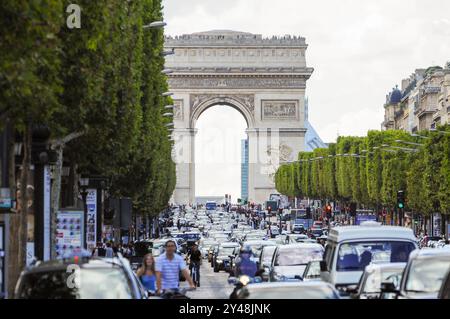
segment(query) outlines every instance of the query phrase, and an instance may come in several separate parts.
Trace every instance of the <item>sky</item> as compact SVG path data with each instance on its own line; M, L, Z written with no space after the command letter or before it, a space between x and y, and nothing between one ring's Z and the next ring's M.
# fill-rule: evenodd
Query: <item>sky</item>
M245 131L247 124L243 116L236 110L231 107L223 105L218 105L210 108L201 114L196 124L197 133L195 139L195 160L196 164L195 171L196 176L195 181L196 196L223 196L226 194L230 194L234 203L237 198L241 198L241 140L247 138Z
M314 68L314 72L307 84L306 94L309 98L309 119L324 142L334 142L338 135L351 135L364 136L370 129L380 129L384 116L383 104L389 91L418 68L426 68L432 65L443 65L450 60L450 0L278 0L164 0L164 16L168 25L164 31L169 35L178 35L218 29L225 29L255 33L266 36L290 34L304 36L309 46L306 55L307 66ZM221 119L224 110L210 116ZM233 127L239 122L231 121L229 127ZM212 121L203 128L214 127ZM242 117L237 113L236 118Z

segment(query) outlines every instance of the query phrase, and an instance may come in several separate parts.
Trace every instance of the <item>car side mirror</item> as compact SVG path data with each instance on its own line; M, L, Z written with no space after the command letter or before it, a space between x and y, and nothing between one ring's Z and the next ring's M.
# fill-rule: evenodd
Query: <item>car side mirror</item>
M325 272L328 271L328 267L327 266L326 261L322 260L321 262L320 260L320 270L321 272Z
M381 292L384 293L398 293L398 292L394 283L392 282L382 282L381 285Z

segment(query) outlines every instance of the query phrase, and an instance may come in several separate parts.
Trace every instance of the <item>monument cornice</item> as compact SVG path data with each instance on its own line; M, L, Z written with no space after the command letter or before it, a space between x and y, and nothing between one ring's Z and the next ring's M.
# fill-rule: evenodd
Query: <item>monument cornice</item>
M255 34L229 30L212 30L214 31L209 31L190 34L185 34L177 36L165 36L165 46L178 47L191 47L195 46L204 47L206 46L211 47L215 46L218 47L230 46L243 47L293 47L306 48L307 46L304 37L288 35L284 36L280 36L264 37L260 34Z
M261 74L264 75L310 75L314 72L314 68L297 68L293 67L289 68L274 67L260 68L215 68L199 67L179 68L175 67L171 68L174 72L168 76L175 76L184 75L188 76L199 75L231 75L235 74L240 75L256 76Z
M306 81L310 75L292 74L274 75L276 74L192 74L179 74L177 75L171 74L168 80L171 89L207 89L211 88L234 89L259 89L266 88L289 89L306 89Z

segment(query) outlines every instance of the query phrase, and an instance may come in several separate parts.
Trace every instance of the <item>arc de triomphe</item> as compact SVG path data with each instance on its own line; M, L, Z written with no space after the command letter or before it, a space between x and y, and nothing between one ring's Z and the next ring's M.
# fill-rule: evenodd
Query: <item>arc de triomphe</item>
M273 176L280 163L295 160L299 151L303 151L305 146L305 95L306 83L314 70L306 66L305 53L307 46L304 38L290 36L265 38L257 34L218 30L165 38L165 49L174 50L174 54L166 57L166 68L173 70L169 75L169 85L174 99L174 147L173 158L177 165L177 185L171 200L177 204L193 204L195 200L195 125L200 115L208 108L220 104L228 105L238 110L244 117L248 125L249 157L248 180L249 202L263 203L270 194L276 193Z

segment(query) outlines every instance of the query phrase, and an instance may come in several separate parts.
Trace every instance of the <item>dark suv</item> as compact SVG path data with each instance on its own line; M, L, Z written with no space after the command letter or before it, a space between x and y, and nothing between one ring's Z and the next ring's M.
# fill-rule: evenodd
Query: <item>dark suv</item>
M132 270L128 261L120 255L115 258L88 258L76 256L72 258L68 259L39 262L23 271L16 285L15 294L15 299L148 299L148 293Z

